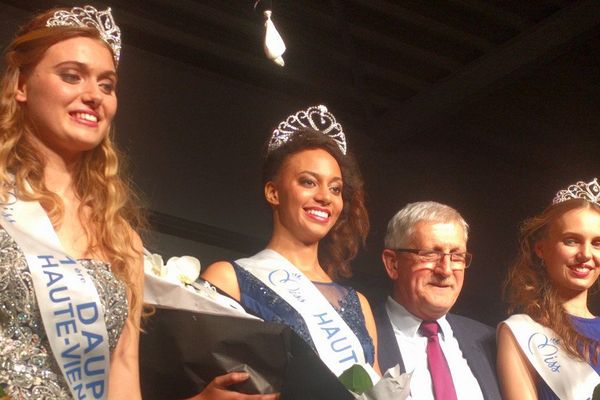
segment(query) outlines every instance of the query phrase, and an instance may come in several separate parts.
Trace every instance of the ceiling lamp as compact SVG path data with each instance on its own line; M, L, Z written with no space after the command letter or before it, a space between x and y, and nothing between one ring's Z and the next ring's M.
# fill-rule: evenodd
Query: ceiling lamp
M268 58L278 65L283 67L285 64L282 56L286 49L285 43L276 28L271 19L272 12L271 7L265 7L262 13L265 18L265 27L264 50L267 57ZM255 10L261 1L261 0L257 0L254 5Z

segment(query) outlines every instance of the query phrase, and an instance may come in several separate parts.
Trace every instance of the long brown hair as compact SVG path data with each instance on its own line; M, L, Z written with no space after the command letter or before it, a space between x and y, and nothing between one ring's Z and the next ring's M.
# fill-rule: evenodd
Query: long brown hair
M336 223L325 237L319 242L319 259L326 272L333 280L350 277L352 273L349 263L356 255L360 246L364 245L369 229L369 220L364 198L364 184L357 164L352 154L348 152L344 155L335 142L325 134L310 128L303 128L297 132L285 143L276 149L268 152L268 140L265 144L265 160L263 166L263 185L275 178L281 170L287 159L292 155L307 149L323 149L336 159L342 173L343 186L342 191L343 209Z
M24 79L40 61L49 47L64 40L76 37L88 37L102 41L96 29L84 27L45 27L45 21L59 9L51 9L35 17L21 29L5 51L4 57L5 69L0 84L0 185L4 188L12 185L12 175L20 198L38 201L45 207L55 227L60 225L64 212L64 204L60 197L46 188L44 181L45 160L28 138L32 133L29 127L27 109L16 101L15 96L20 80ZM141 253L135 246L133 230L145 222L131 185L121 177L120 156L113 142L114 130L111 126L110 132L97 147L85 153L79 161L73 179L74 190L80 201L79 211L88 240L90 253L104 257L111 265L115 274L125 281L130 290L132 310L141 305L141 294L135 291L133 281L139 273L136 263L140 261Z
M552 223L568 211L576 209L592 209L600 214L600 207L583 199L573 199L549 207L542 213L525 221L521 227L520 236L520 247L517 259L510 267L504 290L506 299L509 305L508 314L524 313L540 324L550 328L561 338L563 346L569 354L579 359L597 362L600 349L600 343L577 332L568 313L564 309L563 305L542 261L535 252L534 247L536 243L545 238Z

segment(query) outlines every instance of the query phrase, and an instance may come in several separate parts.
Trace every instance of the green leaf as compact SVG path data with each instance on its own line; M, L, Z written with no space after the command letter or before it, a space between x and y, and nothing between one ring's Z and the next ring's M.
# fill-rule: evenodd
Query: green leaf
M0 397L6 396L6 394L5 394L2 386L0 384Z
M361 394L372 387L373 385L371 378L362 366L355 364L342 373L338 378L343 385L349 390L358 394Z
M593 400L600 400L600 384L596 386L593 392L592 399Z

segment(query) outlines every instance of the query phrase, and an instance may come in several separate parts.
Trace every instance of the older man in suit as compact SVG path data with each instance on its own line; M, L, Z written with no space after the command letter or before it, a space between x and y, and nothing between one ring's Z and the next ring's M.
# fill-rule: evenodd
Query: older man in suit
M382 371L399 364L402 371L412 372L411 385L411 395L413 399L453 400L458 399L501 399L495 373L495 332L493 328L473 320L449 313L462 289L465 272L471 261L471 254L467 252L468 225L459 213L451 207L436 202L418 202L407 205L394 216L388 225L382 257L388 275L393 282L393 292L384 305L375 311L378 332L379 362Z

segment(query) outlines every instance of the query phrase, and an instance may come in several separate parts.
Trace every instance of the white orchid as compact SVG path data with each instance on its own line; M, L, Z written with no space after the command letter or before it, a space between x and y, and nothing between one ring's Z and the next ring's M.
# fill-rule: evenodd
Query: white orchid
M193 256L170 257L165 266L162 255L149 253L145 248L144 253L144 266L145 276L144 301L149 304L161 307L187 310L197 312L203 312L211 314L226 315L256 319L256 317L246 313L241 305L229 297L219 294L214 287L205 281L195 282L199 277L201 266L200 261Z
M172 257L167 261L166 268L166 278L171 281L175 282L179 282L183 285L189 285L196 281L200 274L201 266L200 262L197 258L190 256L184 256L180 257Z
M198 279L200 273L201 267L200 261L196 258L191 256L171 257L165 266L162 256L158 254L152 254L146 250L144 256L144 268L145 272L179 285L180 286L190 285Z
M144 272L160 277L164 276L166 273L166 271L163 260L161 255L157 254L150 253L147 249L144 249Z

